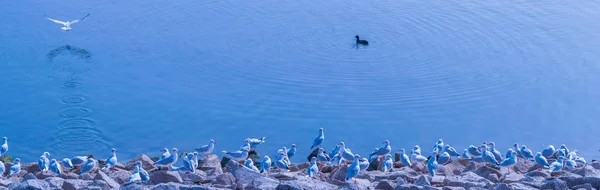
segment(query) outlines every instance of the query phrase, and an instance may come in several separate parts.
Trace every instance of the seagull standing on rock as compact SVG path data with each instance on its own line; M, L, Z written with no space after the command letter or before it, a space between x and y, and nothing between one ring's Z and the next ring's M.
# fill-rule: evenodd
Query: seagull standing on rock
M391 148L389 140L386 140L382 142L383 146L377 149L370 154L369 157L376 156L378 157L383 156L387 156L385 155L391 152Z
M272 163L271 159L267 156L264 156L263 161L261 163L260 173L268 172L266 173L268 173L271 167Z
M353 162L347 169L346 178L345 176L345 181L352 179L359 174L360 169L359 162L360 155L357 154L353 156Z
M489 148L489 152L491 152L497 161L501 161L503 160L502 155L495 147L495 143L493 142L489 142L491 143L488 143Z
M540 169L541 171L541 168L549 168L550 166L546 158L546 157L543 156L541 152L537 152L534 159L535 163L541 167Z
M64 25L65 26L61 27L62 30L67 31L71 30L71 29L70 25L78 22L88 17L90 14L88 13L85 17L71 21L62 21L50 18L45 15L44 16L49 20L55 22L55 23Z
M281 154L285 154L283 153L278 153L280 154L279 159L275 162L275 166L280 169L280 172L287 171L289 171L289 168L287 162L285 160L286 156Z
M229 152L224 150L221 152L225 153L225 157L229 158L234 161L239 162L246 160L246 159L248 156L249 149L244 149L242 150L235 151L233 152Z
M136 162L136 167L139 172L140 177L142 181L147 181L151 178L149 178L149 173L144 169L143 168L142 162L140 161L136 161L135 164Z
M245 167L254 171L259 172L261 171L255 166L253 161L251 161L253 160L249 158L247 159L246 160L244 164Z
M176 163L178 158L178 154L179 150L177 148L173 148L172 151L172 152L169 157L164 158L159 160L154 163L155 166L163 166L167 167L168 170L171 170L171 166Z
M40 170L40 171L45 172L49 170L49 168L50 162L48 158L50 155L50 153L48 152L44 152L40 157L40 159L38 161L38 166Z
M88 158L87 156L75 156L74 158L70 159L72 165L75 166L81 166L87 162Z
M555 154L556 150L554 146L552 145L548 145L541 153L545 158L549 158L553 155Z
M494 156L489 150L488 152L486 145L482 145L481 147L483 151L482 152L482 157L484 160L485 161L494 165L498 165L499 164L495 157Z
M106 160L106 166L102 169L106 169L113 170L113 168L117 163L118 159L117 161L117 157L116 155L117 149L113 148L111 149L112 155L107 159Z
M382 164L382 168L383 172L389 172L393 167L393 162L392 158L390 154L386 154L385 157L385 159Z
M193 154L189 154L183 159L183 163L184 167L183 167L187 172L188 173L195 173L195 169L196 169L194 166L193 159L194 155Z
M411 156L412 154L416 154L421 155L421 149L419 145L415 145L411 152Z
M471 159L471 155L469 154L467 149L464 149L464 150L461 156L460 157L464 159Z
M526 145L522 145L520 150L521 154L524 158L525 164L526 164L528 160L533 159L533 154L531 150L526 147Z
M323 163L328 161L331 159L324 153L324 149L323 148L319 148L317 155L317 159L318 161Z
M324 130L323 128L319 128L319 133L315 139L314 138L313 143L311 147L310 148L312 149L316 147L321 147L322 142L323 144L324 138Z
M481 150L480 152L479 149L473 145L470 145L467 149L468 153L470 156L471 157L478 157L482 156Z
M460 157L460 155L456 150L456 149L447 144L445 144L444 147L444 152L446 152L451 156Z
M450 162L451 158L450 154L448 152L444 152L439 156L438 160L437 160L439 165L444 165Z
M368 159L366 158L360 158L359 161L359 167L361 171L363 171L367 169L369 167L370 163Z
M13 164L10 168L10 169L9 173L7 177L11 177L12 176L20 173L21 171L21 160L18 158L16 158L13 163Z
M296 144L292 144L291 147L292 148L288 150L287 154L288 158L290 158L294 156L296 152L297 148L297 145Z
M354 158L354 156L350 150L346 149L345 143L343 141L338 144L340 147L339 152L338 152L343 159L347 161L353 160Z
M49 166L51 171L55 173L60 175L62 172L62 168L60 164L56 159L52 159L51 161L50 159L50 164Z
M437 159L437 153L434 152L429 159L429 161L427 163L427 168L429 173L431 177L434 177L438 167L438 163L436 159Z
M141 177L139 171L139 166L135 166L134 170L130 176L128 180L128 182L141 181Z
M512 168L517 162L517 153L515 152L511 152L511 156L510 156L505 159L500 163L497 165L501 167L505 167L507 168L509 173L511 172L510 168Z
M162 152L160 158L159 156L159 160L161 160L171 156L171 154L168 149L169 148L164 148L160 150Z
M556 172L562 170L563 166L563 159L565 159L561 156L559 156L557 160L550 165L549 172Z
M307 176L312 178L312 177L316 176L316 175L319 171L319 167L317 165L317 159L316 157L312 157L310 163L309 167L307 169Z
M69 169L67 170L73 169L74 166L73 165L71 161L72 160L68 158L64 158L62 161L62 165L67 169Z
M1 146L0 144L0 158L3 157L7 156L6 155L7 150L8 152L8 138L6 137L1 138L3 139L3 142Z
M88 158L86 162L82 167L80 174L80 175L85 173L88 172L92 171L96 166L96 162L94 158Z
M208 157L209 153L210 155L214 149L214 147L216 143L216 141L212 139L210 139L209 143L206 145L204 145L199 148L195 149L198 153L204 155L206 159L207 156Z
M406 153L405 154L405 149L401 148L403 149L399 149L400 159L401 163L408 167L411 167L411 163L410 159Z

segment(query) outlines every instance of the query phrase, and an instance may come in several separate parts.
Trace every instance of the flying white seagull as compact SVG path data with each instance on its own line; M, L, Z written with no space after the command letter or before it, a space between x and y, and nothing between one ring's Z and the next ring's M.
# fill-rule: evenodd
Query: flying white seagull
M71 21L67 21L67 22L62 21L50 18L45 15L47 19L56 23L64 25L65 26L61 27L62 30L67 31L71 30L71 29L70 25L78 22L86 18L91 14L89 12L86 16L80 19L75 20Z

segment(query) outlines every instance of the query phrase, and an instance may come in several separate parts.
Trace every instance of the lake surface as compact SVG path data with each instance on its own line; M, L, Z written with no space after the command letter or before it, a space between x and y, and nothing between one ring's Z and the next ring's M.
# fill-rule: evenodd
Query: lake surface
M100 158L108 157L111 147L117 148L122 162L141 153L157 156L161 148L166 147L189 151L215 139L217 143L216 151L238 149L246 137L267 137L267 142L257 149L262 154L274 155L277 149L295 143L300 147L294 161L303 161L320 126L325 128L325 147L328 151L341 140L354 152L366 155L388 138L394 150L420 145L428 152L439 137L459 150L493 140L503 153L514 143L527 144L535 152L550 144L557 146L564 143L589 160L599 157L600 75L600 1L538 2L463 1L459 2L429 1L259 1L204 0L158 1L66 1L58 2L0 1L0 125L0 135L9 137L10 155L34 162L44 150L59 158L91 153ZM59 20L74 20L88 14L92 14L67 32L60 30L61 26L45 19L44 14ZM357 34L370 42L369 46L354 47L354 38Z

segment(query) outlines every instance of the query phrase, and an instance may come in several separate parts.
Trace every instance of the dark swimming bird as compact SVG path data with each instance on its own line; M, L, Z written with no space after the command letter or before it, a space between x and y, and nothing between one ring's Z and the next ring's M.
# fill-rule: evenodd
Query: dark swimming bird
M368 45L369 42L366 40L360 40L358 35L355 36L356 40L356 43L359 44Z

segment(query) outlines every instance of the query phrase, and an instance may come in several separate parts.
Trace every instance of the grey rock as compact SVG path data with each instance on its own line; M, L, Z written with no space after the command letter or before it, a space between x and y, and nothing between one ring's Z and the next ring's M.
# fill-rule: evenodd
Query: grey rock
M107 173L108 176L116 181L117 183L122 184L127 183L129 180L130 175L131 177L131 172L124 170L117 170L119 171L114 171Z
M371 183L367 180L363 179L352 179L354 180L349 180L343 183L343 185L338 189L343 190L360 190L369 189L373 189L373 187L371 187Z
M539 188L544 189L562 190L567 190L569 189L566 182L563 181L559 179L553 179L551 180L546 180L546 182Z
M389 180L383 180L379 181L375 187L375 189L388 190L392 190L396 187L396 183L393 182Z
M473 172L478 175L482 177L487 178L489 174L495 174L497 178L500 178L502 175L499 170L486 166L482 167L477 168L474 172L473 170Z
M173 171L159 170L161 171L157 171L150 174L150 182L151 180L154 184L167 183L172 182L181 183L184 181L183 180L179 174L178 172Z
M14 178L14 180L4 179L0 178L0 187L7 187L11 184L13 183L17 183L19 182L17 178Z
M491 173L485 178L487 179L494 183L495 183L499 182L498 176L492 173Z
M593 187L600 188L600 178L596 177L560 177L559 179L565 182L569 188L571 188L575 186L586 184L591 184Z
M129 182L121 185L119 189L122 190L145 190L149 189L143 184L139 181L134 181L136 182Z
M270 177L280 180L286 181L293 180L297 180L297 179L293 174L289 173L278 173L274 174L271 174Z
M592 160L591 166L596 169L599 170L600 170L600 161L596 160L594 160L593 162Z
M492 190L535 190L538 188L534 188L523 184L517 183L508 184L502 183L500 183L495 185L490 188Z
M27 172L33 173L41 170L39 168L37 162L32 162L30 163L22 163L21 165L21 169L26 171Z
M64 179L57 177L51 177L43 179L48 183L51 188L62 188L63 182L64 184Z
M75 173L69 172L71 173L62 173L59 175L58 176L59 178L68 179L77 179L80 177Z
M588 165L588 166L583 167L572 171L572 173L583 176L584 177L599 177L600 175L593 167Z
M107 183L107 185L111 188L119 188L120 186L120 184L118 183L113 179L108 176L108 175L101 171L99 171L97 175L96 175L94 179L97 180L101 180Z
M211 154L201 159L198 164L198 169L200 169L204 171L216 169L214 168L221 168L221 161L217 155Z
M453 187L445 186L447 187L443 187L442 190L465 190L465 188L461 187Z
M63 181L62 189L67 190L74 190L81 189L85 187L89 187L92 185L93 181L89 180L73 179L67 179Z
M431 185L429 178L427 176L421 175L421 177L420 175L414 184L418 186L427 186Z
M153 190L198 190L210 190L219 189L217 188L201 185L190 185L180 184L172 182L168 183L166 183L158 184L153 186L149 186L148 189Z
M447 186L451 186L464 187L468 189L473 188L488 188L491 186L492 182L472 172L467 172L465 173L464 173L459 176L447 177L445 181L444 182Z
M93 180L95 178L96 174L90 173L83 173L85 174L80 174L79 179L86 180Z
M521 181L522 179L523 181L524 176L520 174L512 173L507 174L503 175L501 179L500 178L500 182L505 183L516 183Z
M537 171L532 171L527 173L526 175L532 177L538 177L549 178L550 176L549 174L543 171L539 171L535 170Z
M23 177L22 181L33 180L37 180L37 176L36 178L32 173L28 173L24 176Z
M595 189L591 184L587 183L579 185L578 185L571 188L571 189L578 190L595 190Z
M373 175L369 173L363 172L358 172L360 173L356 176L354 177L360 179L364 179L368 180L372 182L374 181L387 180L387 178L375 178L375 175Z
M34 174L37 179L45 179L49 177L55 177L59 176L55 173L50 171L45 172L39 171L35 172Z
M151 158L144 154L140 154L133 159L129 161L125 164L125 168L130 171L134 169L136 164L135 163L136 161L140 161L142 164L142 168L146 170L150 170L156 167L152 166L154 165L154 161L151 160Z
M201 170L195 170L195 172L194 173L188 172L182 172L180 171L179 173L183 181L186 181L194 183L206 183L210 182L210 179L209 181L205 172Z
M340 181L344 181L346 176L347 170L348 169L347 166L340 166L332 172L332 174L330 178L336 180ZM360 172L359 173L360 175Z
M223 173L225 174L220 174L220 175L216 177L215 183L218 184L224 185L226 186L230 186L234 184L235 182L235 177L230 173Z
M519 182L521 183L532 187L537 188L539 189L545 181L547 179L539 176L532 177L527 175Z
M20 183L12 183L9 187L9 189L14 190L43 190L48 189L50 188L49 184L46 181L42 180L34 179L30 179L28 180L24 180Z
M408 184L408 182L403 178L400 177L396 179L395 182L395 183L397 186L402 185Z
M437 175L431 178L431 185L434 186L443 186L445 178L447 177L443 176L439 176Z
M273 189L275 189L278 187L279 183L279 181L272 179L271 179L264 177L260 177L258 178L254 178L251 183L244 187L246 188L243 189L252 190Z
M407 184L405 185L398 186L393 190L439 190L440 188L433 187L429 186L419 186L412 184Z
M259 178L264 177L259 173L257 172L247 168L234 161L230 160L227 164L226 166L228 171L232 173L235 178L238 185L244 185L248 184L254 180L255 178Z

